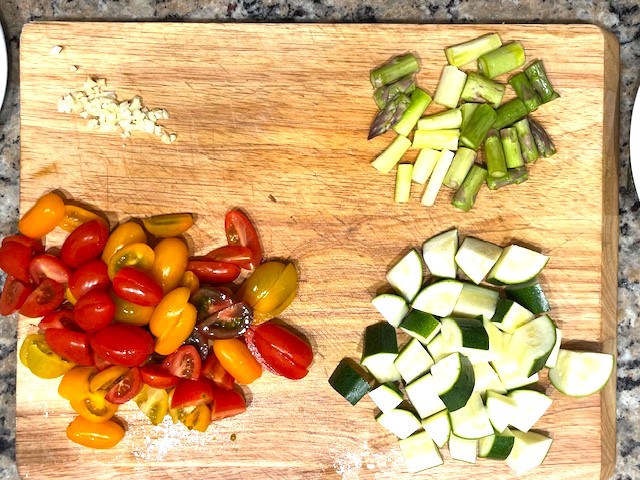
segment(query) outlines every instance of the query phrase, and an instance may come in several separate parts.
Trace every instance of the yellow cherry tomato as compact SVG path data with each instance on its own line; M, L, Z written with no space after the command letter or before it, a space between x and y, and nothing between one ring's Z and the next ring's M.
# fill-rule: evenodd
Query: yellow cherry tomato
M132 221L128 221L118 226L110 235L103 251L102 258L103 261L108 264L111 258L117 251L130 244L135 243L147 243L147 236L142 227L138 224Z
M191 293L187 287L179 287L166 294L155 308L149 324L150 331L156 338L155 352L162 355L168 355L175 351L189 336L195 327L197 314L196 308L188 302Z
M99 390L95 392L88 391L81 396L70 398L70 405L77 414L89 421L95 423L101 423L106 421L113 417L118 409L118 405L111 403L104 398L108 392L105 390Z
M216 357L225 370L235 378L238 383L245 384L249 384L258 379L262 373L262 368L250 351L244 342L236 338L230 339L213 340L213 351Z
M275 261L269 261L259 265L249 277L244 282L238 292L238 297L244 302L252 307L268 294L270 289L284 271L286 266L283 262Z
M180 282L179 286L188 288L192 294L196 292L200 287L200 282L197 276L191 271L186 271L183 275Z
M149 324L152 315L155 308L154 306L145 306L134 304L123 299L111 291L111 297L113 300L115 305L114 320L118 322L123 323L140 326L144 326Z
M107 265L109 278L113 280L117 272L124 267L134 267L147 272L153 265L155 258L155 252L145 243L131 243L118 250L110 259Z
M169 412L169 395L165 389L154 388L144 383L142 389L134 399L135 402L143 413L148 417L152 424L159 425Z
M63 375L58 388L58 394L69 401L75 398L82 398L85 394L89 392L89 385L90 381L98 372L97 368L92 366L76 366Z
M106 449L111 448L120 442L125 435L125 431L122 426L115 422L110 420L97 424L89 421L79 416L72 421L67 428L66 432L69 439L74 442L86 447L98 449Z
M179 214L170 214L158 215L143 219L143 223L148 232L158 237L165 238L178 236L190 228L193 224L193 216L189 213L181 213Z
M186 271L189 254L188 248L184 241L177 238L165 238L158 243L154 249L155 258L150 272L152 276L162 288L165 294L179 286L182 278Z
M59 224L64 215L65 207L64 202L61 197L52 192L46 194L39 198L35 204L22 217L19 221L18 226L20 233L26 236L34 239L38 239L50 232Z
M40 378L47 379L57 378L63 375L73 368L75 364L63 358L59 355L52 351L46 341L44 334L33 334L26 337L21 346L19 356L21 361L32 373Z
M205 432L211 423L211 409L206 405L199 405L189 412L182 416L181 421L189 430L194 430L202 432Z
M66 231L71 232L84 223L93 220L98 220L103 221L105 220L95 213L85 209L76 205L65 205L63 218L58 225L61 228Z

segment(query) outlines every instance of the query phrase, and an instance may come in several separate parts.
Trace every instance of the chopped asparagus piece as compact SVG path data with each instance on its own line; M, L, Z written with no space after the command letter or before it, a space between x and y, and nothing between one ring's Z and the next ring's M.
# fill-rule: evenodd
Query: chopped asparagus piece
M447 129L445 130L416 130L414 134L412 147L417 148L431 148L439 150L445 149L452 150L458 150L458 141L460 137L460 130L456 129Z
M531 84L527 76L524 72L519 72L511 77L509 80L509 84L511 85L519 99L523 101L529 113L534 111L542 104L542 100L540 96Z
M495 49L501 46L502 42L497 34L491 33L482 36L473 40L449 47L445 48L445 54L449 64L458 67L465 65L475 60L482 55Z
M425 184L429 178L433 171L437 162L440 152L437 150L429 148L424 148L419 153L414 164L412 176L413 181L420 184Z
M459 101L463 89L466 82L467 74L456 67L452 65L444 66L434 97L435 103L450 108L456 107Z
M477 107L469 121L460 134L460 143L469 148L477 150L495 121L497 115L494 109L486 104L482 104L478 107Z
M454 152L444 149L439 154L437 162L426 188L421 201L422 205L427 206L433 206L438 193L441 187L444 178L452 162L454 156Z
M474 150L464 147L460 147L457 151L454 157L451 165L443 181L444 185L455 190L458 189L466 177L474 163L477 154Z
M406 95L401 93L397 95L389 102L387 104L384 109L378 112L371 125L368 136L369 140L388 131L391 127L399 122L410 106L411 102L410 98Z
M464 103L459 107L462 115L461 129L464 129L475 110L480 104L478 103Z
M415 126L420 118L431 102L431 97L423 90L417 87L412 93L410 98L411 102L404 113L402 117L392 128L400 135L408 136Z
M408 163L404 163L397 166L396 184L394 199L396 203L405 203L409 201L410 195L413 166L413 164Z
M417 130L431 130L454 129L460 129L462 122L462 113L460 109L456 108L421 118L417 124Z
M515 123L514 126L517 132L523 158L524 158L525 163L529 163L533 162L539 158L539 153L535 141L531 132L529 121L527 117Z
M524 166L524 160L522 156L521 148L519 143L517 131L515 127L509 127L500 130L500 136L505 157L507 168L511 169Z
M488 103L495 108L499 106L504 96L506 89L504 85L489 79L478 73L473 71L468 73L467 80L461 95L462 100L469 102L478 102Z
M402 135L398 135L384 151L372 162L372 166L383 173L387 173L391 171L395 165L399 162L402 157L411 146L411 141Z
M559 97L558 93L554 91L553 87L549 80L541 60L536 60L524 70L531 84L540 96L542 103L546 103Z
M383 65L371 71L370 76L371 83L375 89L395 82L402 78L415 73L420 69L419 63L416 57L413 54L409 53L408 54L397 56L393 58Z
M491 79L514 70L525 64L525 52L521 43L516 41L504 45L496 49L482 55L477 59L479 72Z
M397 95L401 93L407 95L411 94L415 90L416 86L413 75L409 75L393 83L377 88L373 93L374 100L380 109L384 109L389 101L390 101Z
M511 125L515 122L527 116L528 112L524 102L518 98L514 98L500 106L496 111L497 117L492 127L498 130Z
M505 176L497 178L487 177L486 180L487 185L490 190L495 190L508 185L514 184L518 184L522 183L528 179L528 172L525 167L517 167L519 168L508 169L507 173Z
M455 207L467 212L472 208L475 202L477 195L487 176L487 170L479 166L474 164L469 172L469 173L454 196L452 203Z
M506 162L501 141L497 131L492 128L488 133L484 141L484 147L488 173L489 177L497 178L505 176L507 173Z
M555 154L556 150L554 145L551 139L547 133L539 123L532 119L529 119L530 126L533 137L540 156L545 157L549 157Z

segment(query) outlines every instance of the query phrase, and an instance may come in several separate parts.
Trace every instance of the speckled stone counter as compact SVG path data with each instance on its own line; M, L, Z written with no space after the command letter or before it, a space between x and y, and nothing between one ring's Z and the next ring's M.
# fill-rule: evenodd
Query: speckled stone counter
M179 0L1 0L0 17L8 42L10 69L8 90L0 116L0 238L17 231L19 187L19 42L22 25L33 20L94 20L243 21L358 22L475 23L512 22L553 23L584 22L596 24L616 34L620 41L622 65L620 119L620 244L618 336L618 455L616 472L613 478L621 480L640 479L640 324L636 327L640 288L640 221L637 217L640 206L630 175L628 141L631 110L639 82L640 64L640 6L636 0L604 1L576 0L507 0L500 2L493 0L451 0L447 2L435 0L399 0L391 2L386 0L239 0L225 1ZM18 479L15 463L15 399L16 317L0 318L0 479Z

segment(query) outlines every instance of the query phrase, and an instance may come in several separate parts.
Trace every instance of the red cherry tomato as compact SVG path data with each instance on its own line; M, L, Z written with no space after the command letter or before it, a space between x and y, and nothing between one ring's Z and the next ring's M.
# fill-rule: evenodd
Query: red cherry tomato
M274 323L264 323L246 332L245 337L248 347L261 364L272 372L290 379L300 379L307 375L309 366L313 358L313 351L307 342L286 328Z
M14 235L6 237L1 241L3 246L7 243L14 242L19 243L30 248L32 252L32 255L36 255L44 253L44 247L40 239L34 239L27 237L23 235Z
M207 357L202 366L201 375L213 381L215 385L225 389L231 389L234 387L235 381L234 377L226 371L214 353L210 353Z
M163 297L163 291L161 286L149 275L132 267L124 267L117 272L113 279L113 287L116 294L121 298L136 305L149 306L154 306L158 304Z
M40 284L44 278L49 278L63 285L67 285L72 271L57 257L46 253L38 255L31 259L29 270L30 276L36 285Z
M242 246L247 247L252 251L252 256L250 264L250 268L254 268L262 262L262 249L258 235L253 225L244 213L238 210L229 210L225 217L225 230L229 246Z
M50 329L59 329L66 328L72 330L77 330L77 326L75 322L73 310L68 308L61 308L45 315L38 324L38 328L43 331Z
M246 411L246 402L242 394L235 390L231 389L226 389L216 388L213 395L214 399L213 404L211 407L211 421L219 420L237 415Z
M93 351L94 361L94 366L100 371L104 370L111 366L113 366L113 364L105 360Z
M104 221L100 220L91 220L81 225L70 234L64 242L61 248L60 255L61 260L67 265L73 268L76 268L87 262L96 258L100 257L105 246L109 235L108 227Z
M153 338L149 332L142 328L137 326L124 324L110 324L94 333L91 339L91 346L95 352L104 360L114 365L119 365L131 367L142 365L154 351L154 342Z
M143 382L151 387L163 389L171 388L179 383L180 379L170 373L160 364L145 364L140 369L141 377Z
M114 318L115 312L115 304L112 298L107 292L99 290L92 290L80 298L74 306L74 316L76 324L82 329L88 332L96 331L110 324Z
M46 277L29 296L25 300L19 311L23 315L27 317L34 318L40 317L54 310L61 304L64 299L65 290L64 286Z
M209 380L205 378L194 380L182 379L175 388L172 396L170 409L190 407L208 404L213 401L214 387L213 383Z
M232 246L230 245L217 248L205 255L205 259L234 264L244 269L251 269L253 265L253 253L250 248L242 246Z
M76 300L80 300L81 297L91 290L108 290L111 285L111 281L108 275L108 271L106 263L100 259L95 259L81 266L70 275L68 287L71 293Z
M127 374L123 376L120 380L111 387L105 397L105 400L115 404L123 404L135 397L139 393L142 388L142 382L140 368L136 366L131 368Z
M216 284L223 284L233 282L240 274L240 268L236 265L210 260L190 260L187 265L187 271L193 272L198 278L201 283Z
M24 283L31 283L31 278L29 272L29 266L32 256L32 249L18 242L6 242L0 248L0 269Z
M90 347L89 336L83 332L73 331L66 328L51 328L46 330L44 334L47 343L53 352L70 361L83 366L90 366L94 364L94 359Z
M176 351L165 358L163 365L166 370L173 375L180 378L192 380L198 379L200 375L202 364L201 358L196 348L191 345L183 345L176 350Z
M22 282L12 276L8 275L5 282L0 299L0 315L9 315L20 309L33 290L30 286L26 285Z

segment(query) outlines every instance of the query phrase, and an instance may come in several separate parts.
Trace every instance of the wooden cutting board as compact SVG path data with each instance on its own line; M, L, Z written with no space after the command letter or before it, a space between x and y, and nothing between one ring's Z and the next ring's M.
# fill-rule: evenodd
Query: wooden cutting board
M364 327L381 319L369 302L391 264L411 246L420 246L427 237L451 228L503 245L514 241L533 246L552 257L541 279L553 307L551 314L564 332L565 344L587 343L590 348L614 353L616 349L618 45L614 36L590 25L409 25L78 23L32 23L24 27L21 42L21 213L27 210L41 194L54 189L107 213L113 221L160 213L193 211L198 221L188 236L198 254L224 244L223 216L230 207L244 208L258 227L267 256L293 259L300 272L299 296L281 318L308 336L316 354L309 376L297 383L267 374L245 390L250 403L248 413L213 425L204 435L168 423L153 428L134 406L120 409L129 433L112 451L92 451L68 442L64 432L74 413L56 394L57 381L38 380L19 364L17 386L17 461L23 478L324 479L397 479L413 477L405 470L396 439L373 421L375 407L367 397L353 408L332 390L326 380L342 357L359 358ZM382 175L369 164L393 137L391 133L367 142L368 126L375 112L368 70L397 54L412 50L423 60L418 83L432 94L445 61L444 47L496 31L506 41L522 40L529 59L543 58L551 80L562 97L534 113L555 141L559 153L534 165L528 183L494 192L483 190L471 214L450 207L451 193L442 191L433 209L420 206L421 188L414 188L408 205L393 204L394 174ZM548 386L554 404L537 426L555 439L544 465L525 477L540 479L593 479L609 477L615 464L615 380L601 394L582 399L565 398ZM177 143L167 146L154 137L138 133L124 141L118 134L90 131L80 117L56 112L57 97L80 88L87 76L104 78L122 99L140 95L147 106L167 108L171 117L164 125L177 134ZM480 461L474 466L450 460L445 448L445 466L423 473L420 478L514 478L509 468L499 462ZM36 329L34 320L20 319L19 341ZM58 231L48 245L59 245L63 237ZM64 47L60 55L49 54L55 44Z

